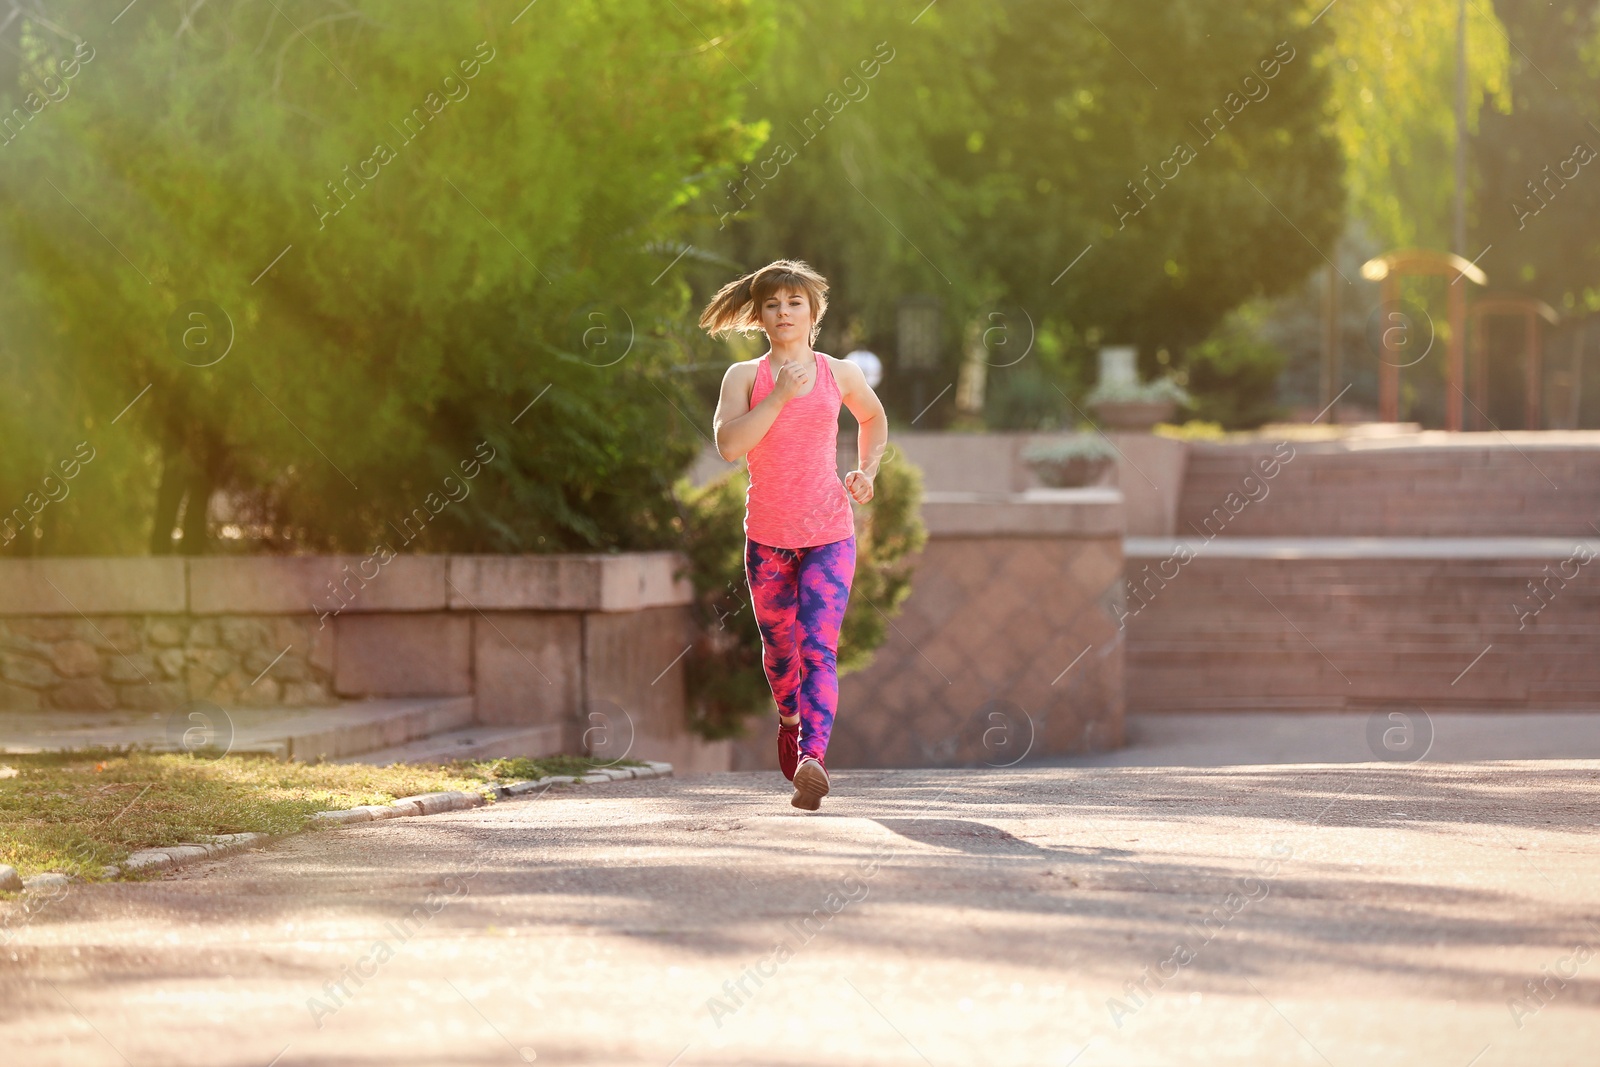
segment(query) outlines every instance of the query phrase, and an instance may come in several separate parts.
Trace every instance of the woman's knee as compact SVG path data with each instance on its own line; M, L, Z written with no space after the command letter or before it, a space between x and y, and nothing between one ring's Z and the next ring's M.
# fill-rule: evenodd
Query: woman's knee
M819 669L825 669L832 670L836 669L837 659L836 649L819 642L813 642L807 641L802 644L800 656L808 671Z

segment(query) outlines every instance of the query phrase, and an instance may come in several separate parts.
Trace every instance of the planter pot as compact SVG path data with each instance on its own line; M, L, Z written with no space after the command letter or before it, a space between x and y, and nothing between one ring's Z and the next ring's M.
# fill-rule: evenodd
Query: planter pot
M1044 486L1052 488L1077 488L1090 486L1098 483L1112 465L1113 457L1075 457L1070 459L1049 461L1036 460L1028 462L1029 468Z
M1176 412L1177 406L1174 401L1105 401L1094 405L1095 416L1104 429L1134 431L1148 431L1157 424L1168 421Z

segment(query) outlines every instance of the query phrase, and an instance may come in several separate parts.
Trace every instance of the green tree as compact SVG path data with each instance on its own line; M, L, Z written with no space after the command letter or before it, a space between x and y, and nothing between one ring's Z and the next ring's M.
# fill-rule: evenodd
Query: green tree
M749 72L762 91L746 96L746 122L761 125L768 137L749 164L724 171L701 205L704 220L696 240L747 270L781 256L804 259L828 275L833 288L819 348L842 356L848 327L853 341L879 351L893 363L899 301L908 294L928 294L942 301L948 368L958 355L958 327L994 290L985 280L990 265L968 253L975 218L966 205L981 193L941 167L936 154L941 138L960 137L982 119L986 64L998 7L973 0L951 0L928 7L875 0L821 0L801 6L761 0L759 8L784 26L761 65ZM887 402L902 409L911 405L905 375L890 373L881 389ZM703 295L726 279L726 267L711 264L688 277ZM707 359L727 358L719 349L707 349Z
M1039 0L1006 4L869 5L849 0L827 0L801 14L784 13L787 33L753 77L764 89L748 98L749 118L769 121L771 145L803 130L803 116L841 83L851 61L883 40L894 52L863 99L849 104L710 236L730 258L749 264L782 255L805 255L831 275L840 325L857 320L866 341L889 357L888 398L901 418L916 415L893 358L896 304L907 293L935 294L943 304L943 379L953 383L969 337L991 337L992 311L1005 316L1008 335L1036 338L1038 356L1012 365L1008 353L981 351L974 357L988 363L992 418L1038 426L1089 384L1089 351L1104 340L1138 342L1151 362L1163 347L1176 352L1206 336L1227 311L1248 298L1282 292L1322 260L1315 246L1331 242L1342 222L1341 154L1326 113L1329 75L1316 59L1329 34L1299 5L1257 0L1243 4L1211 0L1167 12L1156 28L1143 8L1101 0L1066 6Z
M1332 36L1319 60L1331 75L1330 110L1346 162L1351 214L1387 248L1414 246L1449 249L1453 214L1456 48L1459 0L1344 0L1328 9L1323 19ZM1468 3L1469 129L1477 126L1486 106L1503 112L1509 105L1509 42L1494 11L1498 4Z
M1256 427L1282 414L1277 401L1278 380L1287 363L1286 355L1260 336L1265 307L1262 303L1248 303L1229 315L1207 339L1189 349L1185 363L1185 384L1195 401L1189 406L1193 418L1216 423L1229 430Z
M531 6L519 12L474 5L280 3L139 4L108 28L100 5L70 0L21 25L23 62L5 93L7 111L57 83L71 92L18 123L0 152L0 251L21 281L0 296L10 328L1 351L7 440L39 441L0 460L0 490L15 499L64 448L85 435L105 445L73 494L38 517L42 537L17 539L43 552L135 552L161 546L180 500L191 515L209 498L282 549L370 550L376 540L433 551L604 549L663 544L675 537L671 482L700 444L668 324L688 313L682 289L655 284L710 173L746 159L759 137L739 116L749 67L764 45L762 23L742 0L684 0L664 7L635 0ZM89 33L93 54L66 83L62 65ZM222 313L190 318L193 301L211 301Z
M1481 261L1495 288L1515 289L1544 300L1566 313L1600 311L1600 239L1591 223L1600 207L1600 109L1596 91L1600 78L1600 4L1551 5L1523 0L1501 0L1496 7L1507 31L1518 44L1509 75L1509 108L1505 111L1486 110L1471 145L1476 197L1472 234L1475 246L1493 246Z
M1003 191L988 210L981 252L1001 277L1009 300L1069 322L1087 339L1139 344L1150 370L1161 347L1177 350L1206 336L1226 312L1247 298L1283 290L1321 261L1317 248L1337 233L1343 200L1338 147L1323 115L1327 76L1313 61L1327 33L1293 4L1210 0L1173 9L1153 32L1144 7L1106 2L1081 4L1077 11L1042 2L1008 5L1006 30L994 46L988 127L949 147L949 164Z

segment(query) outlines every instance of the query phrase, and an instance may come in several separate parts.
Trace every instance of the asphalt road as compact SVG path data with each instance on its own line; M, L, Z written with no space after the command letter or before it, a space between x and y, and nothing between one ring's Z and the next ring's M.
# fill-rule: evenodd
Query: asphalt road
M821 814L795 812L776 773L749 773L606 785L464 812L310 834L146 882L77 887L40 907L0 904L0 1064L10 1065L506 1065L519 1063L949 1065L1327 1064L1336 1067L1594 1064L1600 1041L1600 846L1595 829L1600 760L1463 764L1061 768L839 772Z

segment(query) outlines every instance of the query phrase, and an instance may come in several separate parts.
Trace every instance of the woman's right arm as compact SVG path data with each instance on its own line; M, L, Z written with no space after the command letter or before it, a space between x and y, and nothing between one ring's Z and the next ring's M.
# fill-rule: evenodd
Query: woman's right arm
M776 419L784 403L783 390L776 388L753 407L748 403L755 372L754 364L734 364L725 374L713 422L716 447L723 459L732 462L744 457L765 435Z

